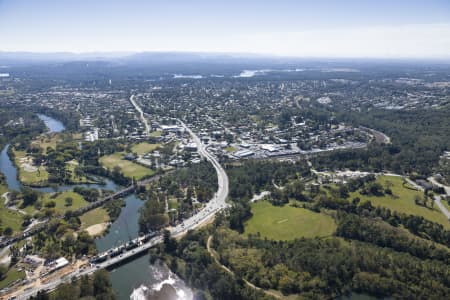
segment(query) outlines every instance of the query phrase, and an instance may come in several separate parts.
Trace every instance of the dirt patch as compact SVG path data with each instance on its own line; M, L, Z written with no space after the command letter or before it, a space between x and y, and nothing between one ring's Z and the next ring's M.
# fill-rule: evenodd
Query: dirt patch
M27 163L22 163L21 166L25 172L27 172L32 173L37 171L38 169L38 168Z
M103 223L92 225L86 228L86 230L89 234L89 235L93 236L97 236L102 234L108 227L109 223L105 222L106 223Z

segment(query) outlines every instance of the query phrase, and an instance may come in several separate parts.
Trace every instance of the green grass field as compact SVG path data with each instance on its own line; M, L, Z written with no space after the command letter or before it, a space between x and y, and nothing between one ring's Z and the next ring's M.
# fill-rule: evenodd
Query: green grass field
M48 193L45 193L44 196L43 201L44 205L50 201L54 201L56 204L55 208L58 213L64 213L68 210L75 210L82 207L87 205L88 203L82 196L72 191L64 191L55 198L50 198L52 194ZM66 206L65 199L70 196L73 200L73 202L71 206Z
M229 146L225 148L225 151L230 152L228 153L236 151L237 149L232 146Z
M13 230L13 232L17 232L21 229L23 221L23 215L18 212L9 209L4 206L3 197L2 197L0 205L0 212L1 226L4 230L7 227L11 227Z
M17 280L18 279L24 279L26 276L24 271L19 271L15 268L10 268L12 269L9 269L4 278L0 282L0 289L2 289L9 285L11 283Z
M152 137L160 137L162 135L162 131L158 130L151 132L150 135Z
M293 207L288 205L281 207L273 206L267 201L260 201L250 205L253 215L245 224L245 234L255 234L259 232L261 236L276 240L288 240L303 237L319 237L328 236L334 233L336 225L333 219L329 216L320 213L316 213L306 209Z
M142 155L149 152L153 151L161 146L160 144L153 144L145 142L141 142L143 143L136 144L132 146L132 150L133 152L139 154L137 155Z
M82 207L87 205L88 203L82 196L72 191L64 191L56 196L55 198L51 198L54 193L43 193L43 198L42 199L43 206L50 201L54 201L56 205L55 209L58 214L63 214L69 210L75 210ZM36 211L35 206L26 206L23 210L29 214L33 215ZM71 206L66 206L65 198L70 197L74 200L73 201Z
M169 209L178 209L179 204L178 203L177 199L169 199L168 202Z
M108 213L104 208L100 207L89 211L81 216L80 215L81 226L81 230L83 230L90 226L97 224L108 222L110 221L110 219Z
M134 177L139 180L145 176L152 175L156 172L148 168L142 166L131 161L126 160L122 159L124 152L118 152L111 155L104 156L100 158L100 163L105 167L111 170L116 166L118 166L121 168L121 172L127 177L131 178Z
M9 209L5 207L4 202L5 198L1 196L8 191L6 187L2 185L0 185L0 214L1 226L3 229L7 227L11 227L13 230L13 232L17 232L21 229L21 225L23 222L23 215L15 211Z
M27 156L25 151L18 151L14 150L15 158L15 163L18 167L19 175L19 180L24 184L38 184L48 180L48 173L45 168L46 167L40 166L38 167L39 171L30 172L26 169L24 164L28 163Z
M430 200L427 208L422 206L416 205L414 200L416 195L417 196L423 197L423 192L410 189L403 187L403 180L401 177L389 176L378 176L377 181L385 187L388 180L392 185L391 189L394 195L399 198L396 198L389 195L385 195L380 197L374 196L368 196L359 194L359 192L350 193L350 198L359 197L361 201L370 200L373 205L386 207L398 212L409 214L422 216L426 219L432 221L442 224L445 228L450 229L450 223L445 216L435 204L433 209L430 206L431 200Z

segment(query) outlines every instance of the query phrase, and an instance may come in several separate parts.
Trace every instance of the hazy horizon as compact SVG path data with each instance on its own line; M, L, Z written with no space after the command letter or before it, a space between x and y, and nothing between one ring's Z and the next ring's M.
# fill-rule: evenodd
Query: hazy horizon
M314 2L285 0L262 3L256 0L223 2L202 0L184 1L125 1L121 0L77 1L49 1L0 0L0 52L60 53L88 54L93 53L123 53L162 52L239 55L256 55L301 58L361 58L402 59L450 59L450 2L438 0L424 1L415 0L379 1L352 0L342 1L323 0Z

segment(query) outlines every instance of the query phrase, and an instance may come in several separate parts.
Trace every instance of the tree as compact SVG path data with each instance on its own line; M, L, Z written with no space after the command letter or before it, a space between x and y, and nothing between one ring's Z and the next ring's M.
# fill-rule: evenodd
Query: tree
M349 193L348 189L345 185L341 185L340 187L339 185L339 196L344 199L349 197Z
M23 198L23 206L25 207L34 204L38 199L39 193L35 191L30 188L26 187L25 186L22 190Z
M56 205L55 201L51 200L53 201L48 201L50 202L45 203L45 207L50 208L54 208Z
M165 206L160 202L155 194L151 194L150 199L146 201L140 212L139 222L140 228L142 232L147 232L150 230L158 230L164 227L168 222L168 217L165 213Z
M32 216L30 215L24 215L23 220L22 227L24 227L28 226L31 222Z
M94 292L94 288L88 276L86 275L80 279L80 296L83 297L89 296L93 296Z
M169 230L164 230L163 234L164 244L164 249L166 253L171 253L177 249L177 243L175 239L171 237L171 234Z
M11 236L13 232L12 228L10 227L6 227L3 232L4 235L7 236Z
M48 300L50 299L49 295L45 292L43 291L39 291L36 295L35 297L31 297L30 299L37 300Z
M19 258L20 254L19 248L17 246L13 245L10 247L11 261L11 265L12 265L16 264Z
M80 290L77 285L76 285L68 283L66 284L62 284L62 285L58 287L56 294L56 299L73 300L79 299L80 291Z
M72 206L73 202L73 198L71 197L66 197L65 200L65 205L68 206Z
M97 295L110 293L111 287L111 283L109 277L109 273L106 271L102 269L102 270L95 271L93 281L93 286L94 294Z
M421 198L420 196L416 195L415 194L414 200L416 205L420 205L422 203Z

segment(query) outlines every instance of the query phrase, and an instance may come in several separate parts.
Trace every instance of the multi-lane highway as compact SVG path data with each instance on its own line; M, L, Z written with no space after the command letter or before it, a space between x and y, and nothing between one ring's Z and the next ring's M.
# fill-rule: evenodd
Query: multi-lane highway
M218 189L213 198L209 201L205 207L196 214L185 220L180 224L170 229L173 236L180 236L189 230L193 230L208 221L220 210L227 207L226 199L228 196L229 187L228 186L228 177L225 171L215 157L208 152L206 148L195 133L183 122L179 120L180 123L190 135L197 146L199 154L211 163L214 167L217 173L218 181ZM56 289L61 283L68 282L73 278L91 274L97 270L102 268L106 268L125 260L129 259L137 254L142 252L162 242L163 236L159 235L133 249L124 252L117 256L108 259L102 262L93 264L88 268L81 270L76 270L62 278L58 278L44 284L26 289L20 295L16 295L17 299L27 299L35 295L40 291L50 291Z
M149 126L147 121L145 118L143 111L140 106L136 103L134 99L136 97L133 95L130 96L130 101L135 108L138 112L141 120L143 123L145 127L145 130L147 137L150 133L150 126Z
M182 121L178 119L178 121L189 134L197 146L197 150L199 154L210 162L216 170L218 182L218 189L213 198L207 203L205 207L196 214L185 220L180 224L171 229L171 235L176 236L181 235L190 230L194 229L209 220L220 210L228 206L226 200L228 196L229 188L228 176L223 168L214 156L208 152L205 146L197 135Z

